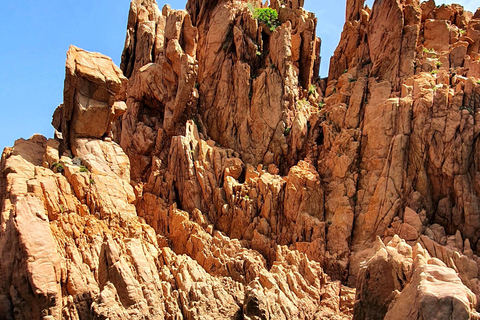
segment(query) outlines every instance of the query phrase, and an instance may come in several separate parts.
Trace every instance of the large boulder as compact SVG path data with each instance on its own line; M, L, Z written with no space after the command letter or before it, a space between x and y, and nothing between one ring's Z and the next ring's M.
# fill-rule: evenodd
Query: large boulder
M478 315L475 310L476 298L474 294L466 287L453 269L449 268L442 262L435 258L427 260L423 257L417 259L418 264L413 273L411 281L392 303L388 312L385 316L385 320L398 320L402 319L415 320L439 320L456 319L461 320L478 319Z
M378 237L375 244L377 251L360 269L357 281L357 288L354 315L355 319L382 320L387 312L391 302L395 297L397 293L403 290L409 280L412 261L411 256L412 248L397 236L385 246Z
M64 103L56 109L52 123L57 131L62 133L64 144L68 148L76 138L101 138L110 134L111 123L126 111L125 96L127 80L120 69L114 64L110 58L98 53L88 52L71 45L67 53L64 95Z
M426 249L418 242L413 248L396 235L385 247L378 237L375 246L376 252L360 269L357 282L357 289L354 315L354 319L423 320L446 319L478 319L478 314L475 310L476 302L476 296L462 281L456 271L437 258L432 258Z

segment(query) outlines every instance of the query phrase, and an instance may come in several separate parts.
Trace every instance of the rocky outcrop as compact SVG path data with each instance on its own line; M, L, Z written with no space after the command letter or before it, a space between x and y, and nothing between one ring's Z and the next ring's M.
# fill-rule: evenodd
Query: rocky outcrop
M359 15L351 14L345 26L340 43L331 61L331 68L326 92L324 112L327 120L323 122L325 137L325 152L333 157L333 150L338 160L319 159L318 169L321 177L326 177L335 192L326 192L326 204L343 202L354 214L348 222L353 226L352 248L355 253L350 256L350 285L354 284L358 265L364 246L376 236L391 237L395 232L411 242L417 240L427 225L437 223L446 228L447 234L454 235L458 229L475 246L478 240L473 231L477 229L477 193L472 183L477 171L474 159L478 131L475 124L478 85L475 72L472 62L478 59L478 51L468 32L477 22L472 15L456 5L435 7L433 1L425 2L381 1L374 4L373 9L363 8ZM325 206L326 217L335 214L336 207ZM338 176L340 163L346 169ZM339 192L338 184L342 185L343 192ZM382 41L388 45L384 49Z
M126 45L122 58L122 69L130 79L127 101L128 111L121 120L119 142L132 160L133 166L132 179L144 181L153 165L150 159L158 157L166 164L165 145L163 131L169 137L182 134L182 127L188 119L194 120L203 136L207 136L221 145L239 153L243 160L255 166L261 163L266 165L275 164L285 172L300 159L299 155L306 147L307 117L301 100L318 75L320 42L315 35L316 19L297 4L282 5L276 4L281 26L271 29L255 18L251 8L258 3L249 6L246 2L231 3L187 2L187 11L175 11L166 6L160 11L152 1L132 1L129 18ZM159 129L163 140L157 141ZM287 137L285 131L293 133Z
M304 1L272 1L268 9L277 12L279 21L263 21L255 14L268 8L260 2L189 0L185 10L159 9L154 0L135 0L131 3L121 68L117 68L109 58L71 46L67 55L64 102L54 113L55 140L36 135L4 150L0 166L0 199L2 206L0 225L0 319L353 319L477 319L477 302L480 298L479 259L478 115L480 99L480 17L455 4L438 6L432 1L377 0L371 10L358 0L347 0L346 24L327 79L317 80L320 42L315 36L316 18L302 8Z
M339 282L332 282L322 269L319 263L311 261L305 254L279 246L275 246L269 265L258 252L248 248L244 242L233 240L213 228L197 208L191 216L174 205L168 207L161 198L148 194L138 197L128 182L129 163L122 151L114 142L92 139L76 139L77 157L73 158L62 156L52 168L46 167L45 157L58 151L58 146L39 135L27 140L18 140L13 148L5 150L2 159L2 174L6 183L2 185L2 227L0 238L2 242L1 281L2 313L5 318L50 319L110 318L115 319L133 318L162 319L200 318L208 313L212 317L232 319L244 316L253 319L257 317L292 319L308 317L340 316L352 299L351 294L343 289Z
M112 122L119 118L126 110L125 99L127 80L119 68L115 66L111 59L103 55L89 53L72 45L67 53L66 72L64 94L64 103L59 106L55 112L52 123L56 130L61 133L67 151L76 138L101 138L110 134Z
M385 246L378 237L376 244L376 254L363 265L359 273L357 287L357 296L354 319L476 319L480 316L475 310L477 300L475 296L462 282L455 271L444 264L441 260L431 257L428 252L419 243L413 248L396 236Z
M144 152L166 148L155 157L148 180L143 183L131 183L133 169L128 156L110 135L123 138L128 131L122 128L131 115L131 105L119 125L117 107L125 97L126 80L109 59L71 46L67 58L65 100L55 113L53 121L59 133L55 140L38 136L16 142L14 147L5 149L0 167L2 209L0 239L2 253L0 298L2 319L87 319L96 318L123 319L199 319L207 316L222 319L250 319L351 318L354 297L351 290L332 280L322 269L325 226L323 211L323 193L318 175L312 165L302 161L291 168L286 180L279 176L279 169L273 164L264 172L262 165L256 169L242 161L236 151L217 146L213 140L205 140L193 121L172 120L173 130L185 130L182 136L172 136L172 128L160 127L154 136L159 144L148 150L146 136L152 129L144 125L132 139L134 148L142 147ZM143 79L131 75L128 92L135 92ZM161 153L167 154L166 167L161 164ZM142 74L149 66L131 72Z

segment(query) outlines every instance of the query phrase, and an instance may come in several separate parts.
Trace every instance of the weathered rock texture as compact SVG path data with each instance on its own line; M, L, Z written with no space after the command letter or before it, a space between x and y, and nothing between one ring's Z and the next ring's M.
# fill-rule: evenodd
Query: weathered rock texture
M467 12L459 5L436 6L433 1L376 0L372 10L358 0L347 0L346 23L327 79L318 79L320 41L316 36L316 18L302 8L304 1L272 1L270 7L279 13L279 26L272 28L254 18L254 7L262 7L262 2L189 0L185 10L159 9L155 0L135 0L131 2L126 41L120 69L106 56L71 47L67 55L64 101L54 114L55 140L37 136L17 142L3 152L0 168L0 255L0 319L445 319L478 319L480 228L479 110L480 102L480 15Z
M127 98L128 109L120 124L118 141L132 161L132 178L138 181L146 179L154 166L151 159L159 157L166 166L166 154L161 153L169 148L169 137L182 134L185 121L193 118L202 133L221 145L237 152L244 161L255 166L259 164L276 164L286 173L289 167L299 161L306 146L307 117L305 108L300 102L318 74L320 41L315 35L316 19L296 3L287 5L271 4L278 9L281 26L272 31L264 24L255 19L246 1L225 1L217 3L206 1L188 1L186 11L175 11L166 5L161 12L153 1L133 1L131 5L126 44L122 57L122 70L130 80ZM288 137L284 135L286 130L292 134Z
M479 132L477 122L480 88L476 67L479 57L477 20L457 5L436 7L433 1L423 3L396 1L377 1L372 9L362 10L357 18L351 17L346 23L339 46L333 56L326 96L326 120L323 125L330 138L325 150L344 149L336 155L341 159L348 158L355 167L347 167L346 175L352 175L341 181L346 191L352 184L356 187L353 195L346 192L340 196L355 197L349 204L354 212L351 222L354 226L352 236L352 248L357 251L377 236L389 236L398 233L407 240L416 241L427 225L437 223L444 227L448 235L453 235L458 231L476 248L478 241L479 210L477 181L477 140ZM349 269L353 285L359 260L353 255L350 260L356 265ZM338 203L339 195L334 195L331 202ZM327 167L327 172L332 172L335 181L336 171ZM318 165L320 174L326 167ZM332 166L338 166L338 161L334 161ZM326 205L326 215L330 214Z
M67 53L66 71L64 93L64 103L59 106L55 112L52 123L56 130L62 134L66 151L77 138L101 138L110 134L112 123L126 111L125 96L127 81L122 72L108 57L95 53L89 53L72 45Z

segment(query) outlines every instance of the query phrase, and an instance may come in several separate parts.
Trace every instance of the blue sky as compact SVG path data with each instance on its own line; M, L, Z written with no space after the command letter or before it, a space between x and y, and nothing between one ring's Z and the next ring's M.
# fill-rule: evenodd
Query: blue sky
M30 0L17 0L4 2L0 14L0 27L2 31L2 40L0 46L0 150L7 146L12 146L15 139L28 138L36 132L49 137L53 137L53 129L50 124L53 112L63 99L63 84L65 69L66 52L71 43L86 50L99 52L111 57L115 63L119 65L125 39L126 25L130 0L50 0L46 1ZM315 12L318 19L317 33L322 39L322 57L321 76L328 75L328 62L338 42L344 21L345 11L345 2L336 0L306 0L305 9ZM186 0L165 2L157 0L161 8L166 2L176 9L181 9L185 7ZM458 1L471 11L475 10L478 0ZM365 2L371 6L373 0Z

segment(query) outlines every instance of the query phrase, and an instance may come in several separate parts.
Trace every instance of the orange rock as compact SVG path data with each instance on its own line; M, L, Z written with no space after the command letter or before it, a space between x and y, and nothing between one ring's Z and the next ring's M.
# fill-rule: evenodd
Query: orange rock
M75 138L84 137L100 138L110 133L111 123L125 111L125 107L118 101L124 100L127 82L120 69L114 65L110 58L97 53L90 53L71 45L67 54L64 102L55 113L53 123L56 129L63 134L63 139L67 149Z
M64 102L54 113L55 140L36 135L4 150L0 164L0 200L2 204L0 235L0 314L25 318L196 319L204 318L333 319L417 319L420 314L425 318L476 318L476 299L480 298L479 263L480 238L478 160L480 49L479 20L458 5L435 6L434 2L378 0L371 11L362 1L347 1L346 23L327 79L317 80L320 42L315 36L316 18L302 8L303 0L272 1L270 8L278 11L279 21L274 29L255 18L246 2L189 0L186 10L159 9L154 0L134 0L131 4L121 71L106 57L71 47L68 54Z

